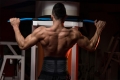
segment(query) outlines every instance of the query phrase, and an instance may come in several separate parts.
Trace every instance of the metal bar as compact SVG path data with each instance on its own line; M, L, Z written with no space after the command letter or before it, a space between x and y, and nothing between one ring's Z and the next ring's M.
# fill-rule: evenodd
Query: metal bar
M25 50L22 50L22 56L25 56Z
M120 61L116 59L112 58L113 61L120 63Z
M24 78L25 68L24 70L25 62L24 64L25 57L22 56L21 59L21 79L19 80L24 80Z
M52 24L53 26L53 21L33 21L33 26L42 25L46 26L47 27L48 26L49 28ZM69 21L65 21L64 24L65 27L71 27L76 26L83 27L83 22L75 22ZM46 23L47 23L47 24L46 25Z
M72 47L71 60L71 80L76 80L76 53L77 53L76 49L77 45L76 44Z
M0 78L1 78L5 65L7 59L21 59L22 60L21 63L21 80L24 80L24 63L25 65L24 60L24 56L16 55L18 56L14 55L15 56L11 55L4 55L4 59L1 69L0 74Z
M8 42L0 41L0 45L17 45L17 43L15 42Z
M104 75L106 71L111 60L114 53L116 47L119 41L117 40L114 45L109 58L108 59L108 60L102 73L102 77Z
M5 57L0 71L0 77L1 79L2 75L4 68L6 62L6 58Z
M14 55L18 55L17 54L16 52L11 45L7 45L11 51L12 51Z
M36 46L33 46L31 49L31 78L29 79L34 80L35 80L35 66L36 60L35 62L36 58Z

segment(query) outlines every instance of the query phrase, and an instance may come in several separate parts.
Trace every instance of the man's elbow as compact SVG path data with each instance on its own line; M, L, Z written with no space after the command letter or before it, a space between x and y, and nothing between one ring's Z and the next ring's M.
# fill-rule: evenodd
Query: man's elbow
M25 50L27 48L24 46L20 46L18 47L22 50Z
M98 45L92 44L91 43L88 47L90 52L94 52L96 50L97 46Z
M89 51L92 52L94 52L96 50L97 46L91 45L89 47Z
M87 50L90 52L93 52L97 49L95 48L91 48Z

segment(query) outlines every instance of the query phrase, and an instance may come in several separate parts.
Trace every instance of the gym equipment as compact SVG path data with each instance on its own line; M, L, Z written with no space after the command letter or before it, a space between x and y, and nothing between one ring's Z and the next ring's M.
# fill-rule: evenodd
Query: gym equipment
M20 18L20 21L30 21L34 20L47 21L51 21L51 18ZM83 19L85 20L81 20L81 22L85 22L94 23L94 21L93 20ZM67 19L64 21L78 21L78 19ZM11 22L9 20L6 22Z

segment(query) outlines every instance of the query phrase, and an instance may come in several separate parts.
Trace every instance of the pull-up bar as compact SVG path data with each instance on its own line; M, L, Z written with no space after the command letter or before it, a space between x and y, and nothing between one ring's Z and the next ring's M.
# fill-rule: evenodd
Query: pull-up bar
M44 21L51 21L51 18L20 18L20 21L29 21L30 20L31 21L35 19L37 20ZM94 23L94 21L92 20L85 19L81 21L84 22ZM78 21L78 19L66 19L66 21ZM10 22L10 20L6 21L9 22Z

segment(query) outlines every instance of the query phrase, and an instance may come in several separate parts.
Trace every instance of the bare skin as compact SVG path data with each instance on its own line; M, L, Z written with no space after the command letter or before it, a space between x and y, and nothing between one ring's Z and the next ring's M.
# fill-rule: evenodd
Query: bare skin
M68 50L76 43L78 43L79 46L89 51L93 51L96 50L97 47L99 42L101 33L103 29L105 26L106 22L104 21L95 21L96 31L94 35L90 40L79 32L78 30L74 28L68 29L64 28L63 22L59 20L56 20L53 15L52 17L53 21L53 26L49 27L51 28L46 28L45 26L41 26L36 29L29 35L25 38L22 36L20 31L19 28L20 21L19 18L12 18L11 17L10 22L13 27L13 29L15 33L16 40L20 49L26 49L31 47L39 42L42 46L44 51L44 57L48 57L46 56L53 57L65 57Z

